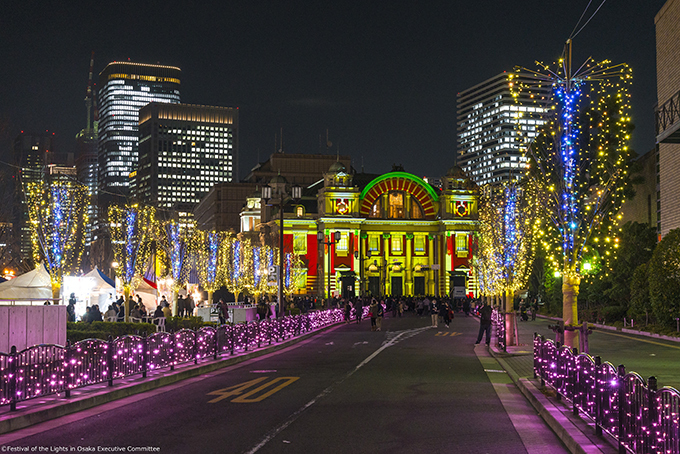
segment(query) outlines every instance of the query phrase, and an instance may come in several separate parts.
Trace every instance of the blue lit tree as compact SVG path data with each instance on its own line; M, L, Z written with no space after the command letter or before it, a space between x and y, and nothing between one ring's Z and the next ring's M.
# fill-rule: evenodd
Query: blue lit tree
M129 315L129 298L131 293L139 284L150 255L155 234L155 210L151 207L135 205L116 206L114 205L109 208L109 227L114 258L118 265L116 271L117 277L122 281L125 303L125 317L127 322Z
M514 295L526 287L531 270L535 247L534 225L537 219L537 207L535 193L532 182L526 180L522 186L516 181L497 186L487 185L481 190L479 215L480 227L477 236L475 257L473 264L480 282L480 289L485 296L492 296L500 299L506 312L506 345L516 345L513 303Z
M630 98L627 89L632 80L631 69L625 64L610 66L608 61L597 63L590 58L574 73L571 68L571 44L568 40L563 59L553 66L542 65L542 69L533 72L537 77L536 85L552 87L552 96L545 101L536 96L536 101L547 111L548 119L542 131L527 147L530 158L530 176L545 196L541 201L547 220L538 232L554 268L563 278L563 320L566 326L578 325L577 299L583 269L594 265L587 260L590 255L602 258L602 266L606 266L619 242L616 236L618 211L622 202L629 157L628 144L632 128L629 107ZM577 332L569 331L565 335L565 343L570 347L578 346ZM532 90L533 86L517 86L518 89Z
M216 232L194 231L195 250L198 261L197 268L200 284L208 293L208 306L211 306L213 301L213 293L221 286L220 277L223 273L222 269L225 265L221 257L220 251L223 247L223 243L228 237L225 232Z
M191 271L193 263L193 259L192 254L194 251L191 226L183 225L175 220L171 220L163 223L159 231L161 245L169 262L168 267L172 279L173 301L172 308L173 316L178 315L178 303L177 305L179 291L188 281Z
M33 248L33 257L36 264L43 260L50 276L53 298L58 299L64 272L75 272L79 267L83 249L83 229L87 221L87 188L79 183L68 180L59 180L51 182L27 183L25 192L30 223Z

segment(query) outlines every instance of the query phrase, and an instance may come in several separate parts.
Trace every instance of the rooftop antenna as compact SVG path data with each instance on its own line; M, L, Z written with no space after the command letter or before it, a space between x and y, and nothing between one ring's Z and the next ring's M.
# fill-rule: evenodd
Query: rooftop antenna
M333 144L332 143L329 139L329 131L330 130L326 129L326 147L327 151L331 151L330 150Z
M361 172L364 173L364 157L362 154L361 159Z
M280 146L278 152L283 154L284 153L283 148L283 129L281 126L280 131Z
M336 159L339 163L339 151L340 147L339 146L339 141L337 144L337 155Z

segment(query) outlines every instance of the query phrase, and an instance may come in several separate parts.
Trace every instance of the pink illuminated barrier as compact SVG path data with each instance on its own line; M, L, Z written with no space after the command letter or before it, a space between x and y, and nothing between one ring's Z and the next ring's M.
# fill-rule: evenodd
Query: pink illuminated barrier
M10 354L0 353L0 405L10 405L11 410L16 410L16 402L62 392L69 398L72 389L105 382L113 387L113 380L139 374L146 378L147 372L167 368L173 370L176 365L209 358L215 359L224 354L236 354L295 337L343 321L343 310L331 309L277 319L215 327L203 327L197 330L183 329L174 333L157 332L147 336L129 335L106 341L97 339L87 339L64 347L57 345L36 345L19 352L13 346Z
M608 362L602 363L600 357L582 354L535 334L534 339L534 373L543 385L548 384L558 392L558 398L563 397L572 403L574 415L583 414L596 424L596 432L601 435L604 430L619 442L619 452L680 454L680 394L675 388L665 387L658 391L656 377L651 377L646 381L635 372L626 373L624 365L616 367Z
M498 348L504 351L506 350L506 336L505 317L504 312L500 311L496 308L494 308L492 314L492 323L495 328L497 344Z

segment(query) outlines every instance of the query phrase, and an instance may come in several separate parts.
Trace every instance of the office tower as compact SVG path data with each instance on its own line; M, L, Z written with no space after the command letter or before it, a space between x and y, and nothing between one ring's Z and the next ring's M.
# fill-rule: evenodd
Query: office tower
M31 231L24 189L28 183L37 183L42 181L44 167L50 161L47 154L54 153L53 142L54 133L29 134L22 131L16 138L14 142L14 160L17 167L16 174L15 202L13 211L14 225L18 227L17 231L19 235L21 260L32 264L32 252Z
M531 140L536 136L538 128L544 123L542 116L545 109L534 102L535 96L549 96L549 88L534 92L522 91L517 96L516 84L524 82L530 82L534 79L530 74L504 72L458 94L457 120L458 124L458 151L457 164L479 185L499 183L519 179L526 166L527 159L522 156L521 148L525 140Z
M669 231L680 227L680 111L680 80L678 68L680 67L680 26L680 0L668 0L655 17L656 35L657 93L658 102L656 109L657 177L658 186L657 201L657 230L660 235L665 236Z
M180 211L180 217L193 217L193 209L216 183L233 181L236 157L238 152L238 109L234 108L180 104L171 105L154 102L141 109L139 116L139 158L138 169L134 177L137 198L141 202L165 210Z
M124 62L113 62L108 64L100 74L99 104L98 157L99 165L99 188L107 195L111 193L129 195L129 174L137 168L138 145L138 118L139 110L150 102L171 103L180 103L180 69L175 67ZM104 200L103 209L108 204Z

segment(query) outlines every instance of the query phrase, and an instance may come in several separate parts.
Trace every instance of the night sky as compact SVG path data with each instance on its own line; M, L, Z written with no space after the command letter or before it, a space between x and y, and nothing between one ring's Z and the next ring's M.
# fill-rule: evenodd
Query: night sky
M375 173L389 171L393 163L402 164L406 170L419 175L440 176L454 163L456 146L456 94L503 71L557 59L589 0L485 0L433 2L257 2L45 2L27 0L3 2L0 18L0 150L5 161L13 138L22 130L55 132L57 151L73 151L75 134L85 126L84 100L91 51L95 51L95 78L108 62L118 60L179 66L182 70L181 100L185 103L240 107L240 177L275 150L275 136L282 127L285 153L317 153L320 135L328 129L333 152L351 155L355 169ZM654 105L656 101L655 33L654 17L666 0L609 0L574 41L574 62L580 64L587 56L630 64L633 69L633 147L640 155L654 147ZM602 1L593 0L586 19Z

